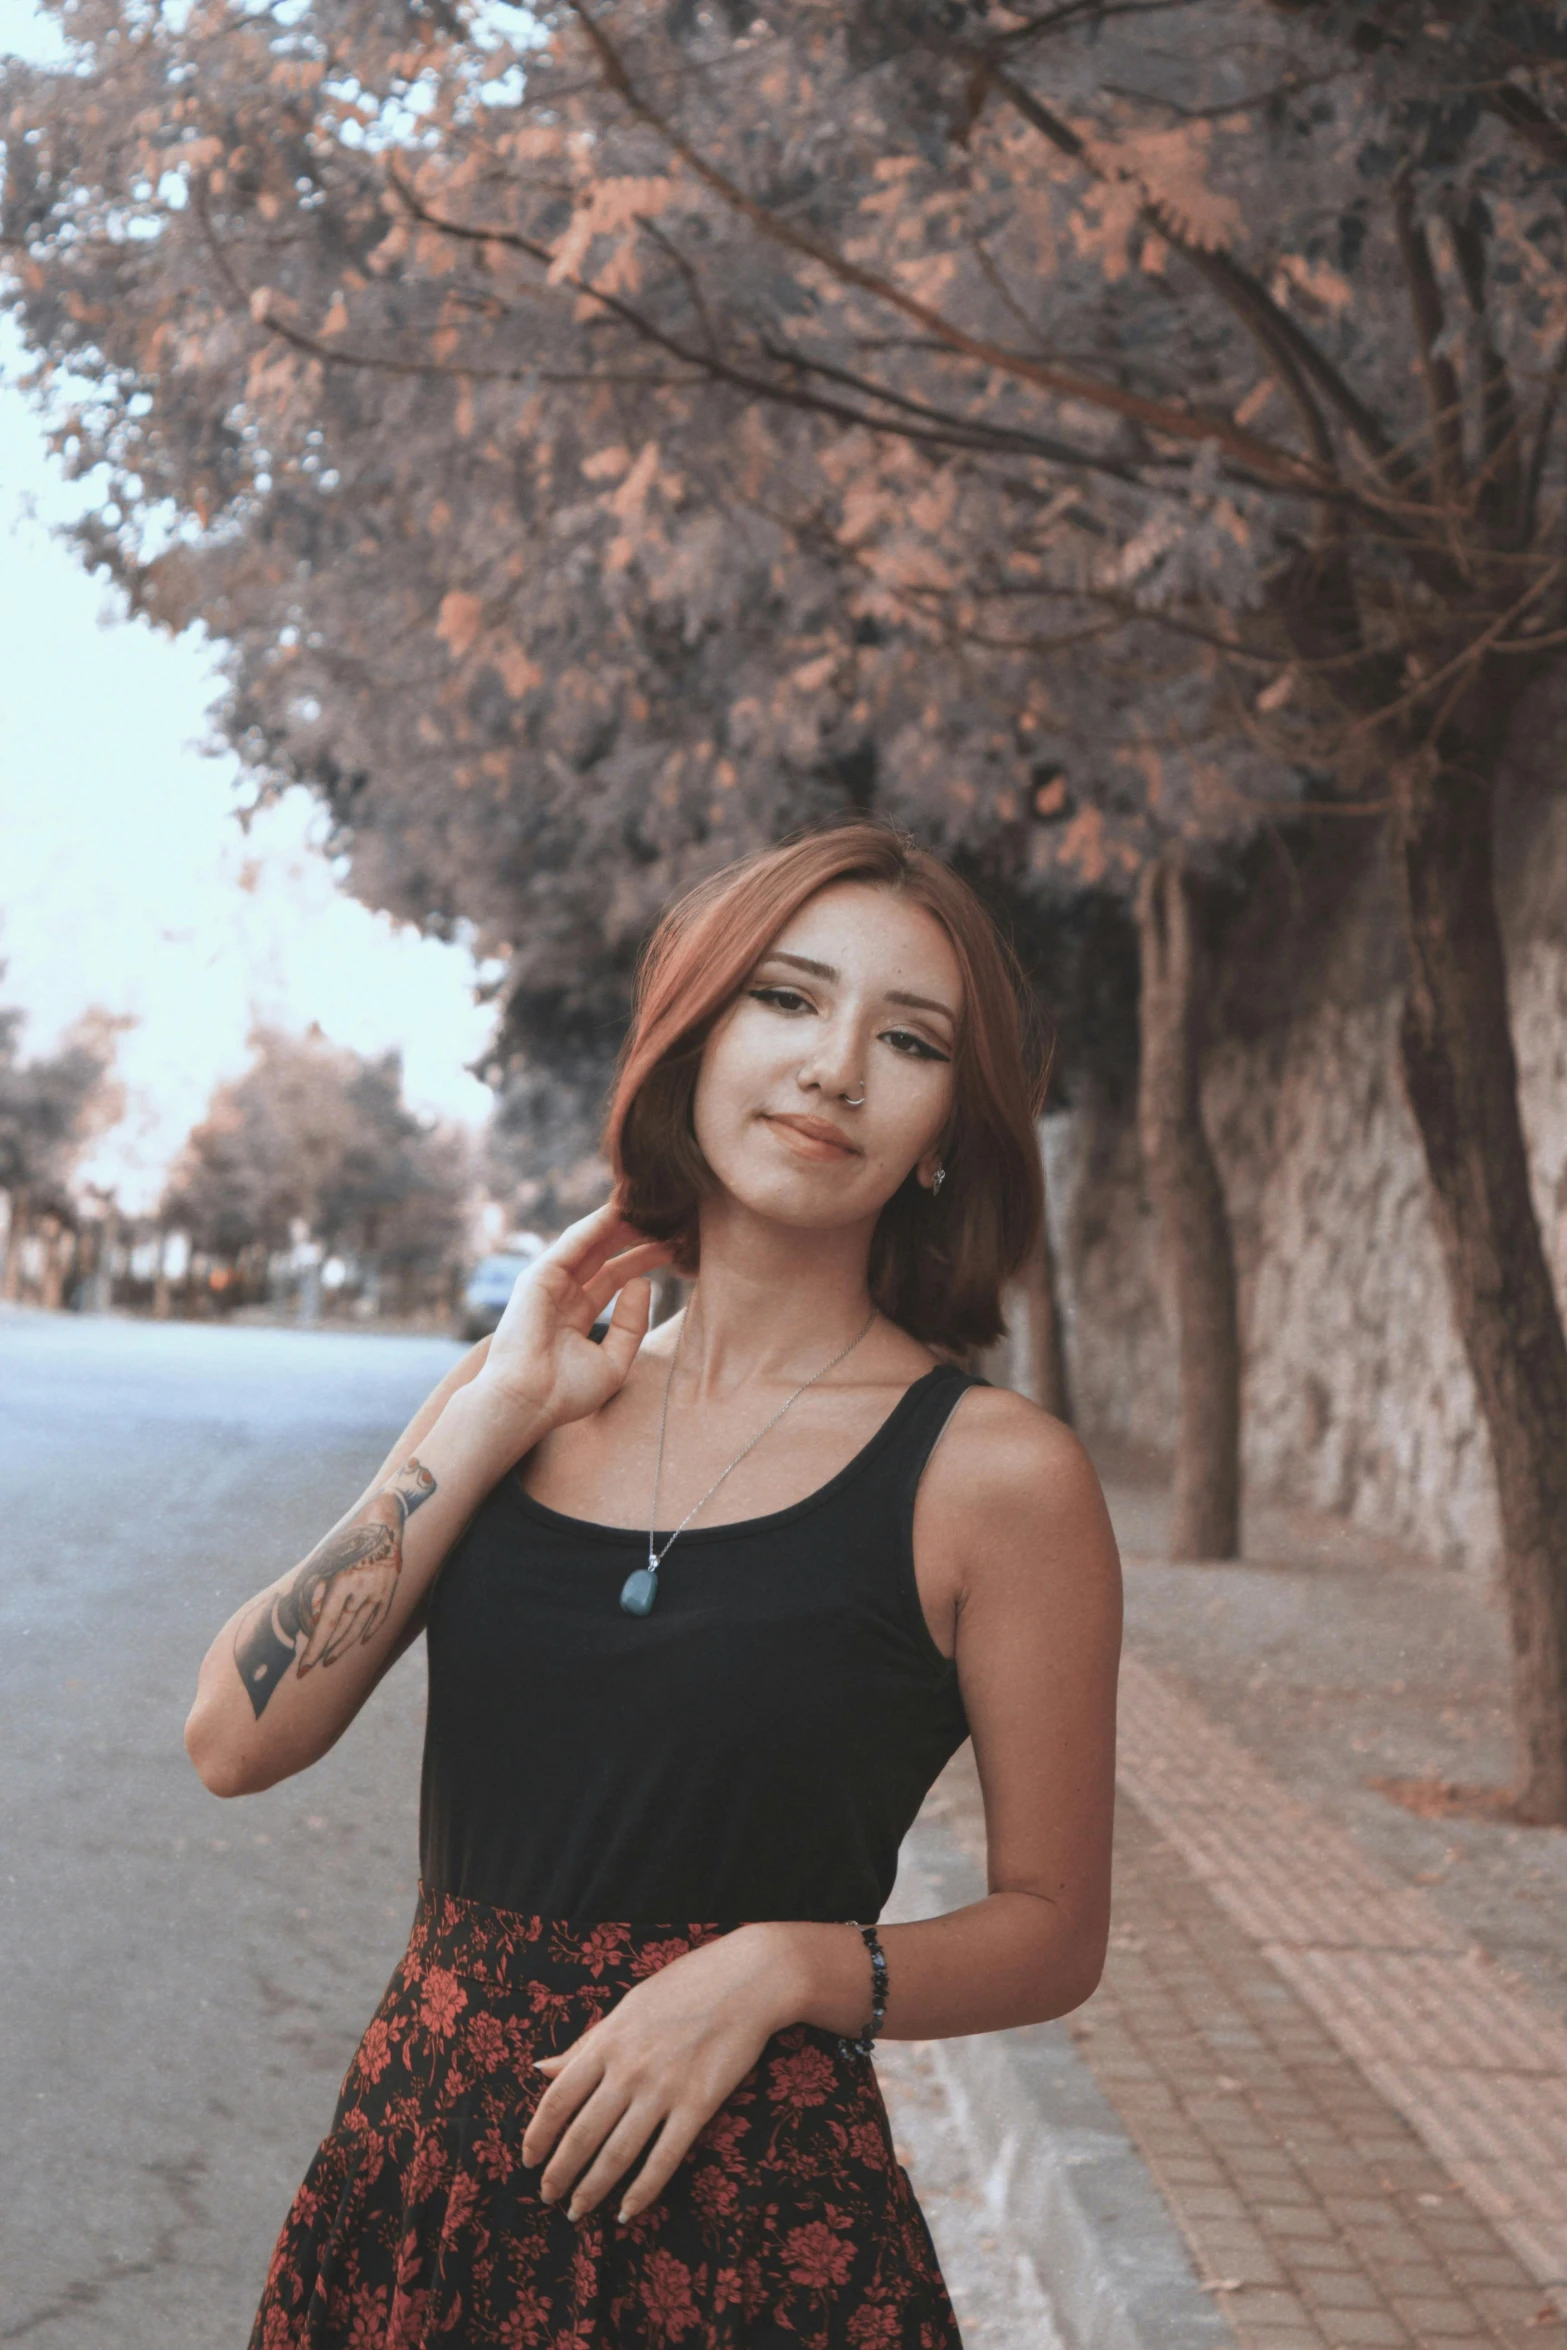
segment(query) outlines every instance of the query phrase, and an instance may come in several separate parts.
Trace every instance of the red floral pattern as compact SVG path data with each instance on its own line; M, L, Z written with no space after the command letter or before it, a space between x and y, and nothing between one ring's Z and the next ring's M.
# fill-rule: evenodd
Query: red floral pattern
M249 2350L692 2350L961 2350L961 2340L923 2215L893 2147L874 2066L838 2053L834 2036L802 2023L780 2032L709 2122L655 2204L622 2227L614 2217L614 2193L578 2223L538 2199L539 2172L521 2164L520 2139L547 2084L534 2062L571 2044L639 1979L723 1931L716 1924L582 1927L423 1892L409 1944L345 2078L333 2123L290 2210L272 2260Z

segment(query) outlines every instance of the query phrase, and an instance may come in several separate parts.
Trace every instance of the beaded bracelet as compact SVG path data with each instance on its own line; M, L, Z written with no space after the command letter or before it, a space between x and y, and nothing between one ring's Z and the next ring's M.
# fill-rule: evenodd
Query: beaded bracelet
M887 1965L875 1925L862 1925L852 1920L847 1922L856 1925L871 1956L872 1970L872 2013L868 2023L857 2039L838 2038L838 2051L843 2055L855 2054L868 2058L872 2055L875 2036L884 2021L889 1984Z

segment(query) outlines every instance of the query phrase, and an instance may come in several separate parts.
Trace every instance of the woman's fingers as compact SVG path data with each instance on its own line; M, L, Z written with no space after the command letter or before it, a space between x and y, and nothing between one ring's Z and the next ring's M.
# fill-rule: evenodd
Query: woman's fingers
M604 1305L627 1281L650 1272L662 1263L668 1262L673 1253L671 1244L660 1241L647 1241L614 1256L594 1275L581 1285L585 1296L591 1304L595 1318Z
M540 2180L540 2199L551 2202L565 2195L580 2172L611 2135L631 2104L629 2092L603 2077L569 2124L544 2168Z
M557 2134L603 2076L602 2069L580 2068L575 2082L570 2075L569 2067L581 2058L588 2035L583 2038L539 2065L541 2072L547 2066L569 2068L547 2074L548 2085L524 2132L520 2148L523 2163L530 2167L547 2162Z
M625 1381L647 1332L651 1309L651 1284L644 1278L637 1278L622 1286L609 1324L601 1341L600 1352L607 1373L615 1379L617 1386Z
M628 1221L612 1202L568 1227L540 1261L558 1265L584 1284L613 1253L647 1237Z
M617 2216L624 2224L658 2198L709 2117L676 2108L667 2116L636 2177L622 2196ZM597 2169L597 2164L581 2186L587 2187Z
M610 2133L585 2172L577 2180L567 2205L568 2216L576 2220L597 2205L623 2176L647 2144L658 2123L657 2108L645 2099L633 2102Z
M649 1238L610 1210L603 1210L569 1231L519 1282L502 1322L502 1336L526 1309L526 1291L548 1298L558 1319L585 1335L604 1306L626 1282L671 1260L673 1244ZM594 1223L601 1227L596 1234L590 1232L584 1245L568 1250L565 1243Z

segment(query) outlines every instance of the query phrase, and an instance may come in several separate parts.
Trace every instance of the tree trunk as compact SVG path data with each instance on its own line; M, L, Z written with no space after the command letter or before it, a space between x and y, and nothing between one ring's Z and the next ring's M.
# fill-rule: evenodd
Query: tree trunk
M45 1310L53 1312L61 1310L65 1286L67 1253L69 1248L69 1237L56 1218L48 1217L41 1222L44 1251L40 1301Z
M1567 1824L1567 1342L1531 1194L1492 868L1492 811L1485 785L1433 762L1398 775L1396 835L1410 973L1400 1037L1404 1085L1423 1145L1457 1321L1486 1421L1495 1463L1513 1652L1519 1811L1529 1819Z
M1144 1165L1177 1323L1179 1405L1170 1552L1175 1559L1231 1558L1239 1547L1240 1358L1233 1253L1222 1187L1201 1119L1202 969L1188 877L1175 854L1168 852L1144 874L1137 907L1141 951L1139 1129Z
M108 1313L113 1307L114 1258L119 1236L118 1216L111 1207L106 1213L98 1230L96 1254L93 1271L89 1310L99 1313Z
M0 1297L7 1302L17 1302L20 1295L23 1244L30 1230L30 1201L27 1187L19 1184L10 1195L10 1216L3 1273L0 1277Z
M1069 1424L1072 1414L1055 1256L1050 1233L1047 1199L1036 1246L1020 1271L1018 1285L1024 1309L1025 1355L1024 1368L1027 1390L1034 1403Z
M107 1314L115 1294L115 1214L111 1207L101 1221L92 1228L92 1267L82 1283L82 1310L87 1314Z

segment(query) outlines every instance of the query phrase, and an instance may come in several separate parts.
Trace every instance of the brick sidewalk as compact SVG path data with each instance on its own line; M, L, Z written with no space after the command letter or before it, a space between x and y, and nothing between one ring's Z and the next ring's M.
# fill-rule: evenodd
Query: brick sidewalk
M1567 2312L1567 2028L1457 1933L1418 1889L1394 1883L1346 1834L1291 1798L1253 1756L1135 1657L1127 1658L1122 1679L1120 1774L1123 1787L1336 2043L1504 2237L1533 2282L1555 2288Z
M1140 2149L1237 2339L1250 2350L1443 2350L1466 2342L1565 2350L1567 2301L1567 2037L1553 2015L1456 1937L1415 1888L1395 1882L1342 1831L1291 1798L1255 1759L1148 1666L1130 1656L1124 1672L1115 1923L1104 1983L1072 2025L1082 2053ZM955 1831L982 1857L983 1813L967 1749L942 1780L943 1807Z

